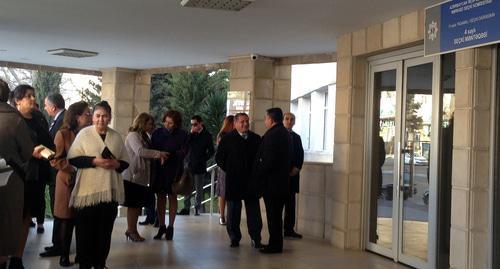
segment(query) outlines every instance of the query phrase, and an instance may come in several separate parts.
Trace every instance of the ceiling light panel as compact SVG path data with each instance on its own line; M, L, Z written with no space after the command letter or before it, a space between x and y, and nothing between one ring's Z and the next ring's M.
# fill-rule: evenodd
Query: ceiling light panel
M182 0L181 5L185 7L191 7L211 9L219 9L231 11L239 11L255 1L256 0Z
M52 55L62 56L69 57L78 58L93 57L98 55L98 53L96 52L86 51L73 49L63 48L58 48L60 49L56 49L48 50L47 52Z

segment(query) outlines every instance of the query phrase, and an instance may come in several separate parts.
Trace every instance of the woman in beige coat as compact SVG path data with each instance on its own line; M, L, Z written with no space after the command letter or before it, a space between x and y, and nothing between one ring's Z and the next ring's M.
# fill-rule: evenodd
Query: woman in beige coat
M69 255L74 225L75 223L73 209L69 207L69 203L74 184L75 169L69 164L66 158L67 153L79 130L91 124L92 117L88 104L84 101L75 103L70 106L65 114L63 125L57 133L54 142L56 146L56 154L54 158L51 162L51 165L58 170L56 178L55 203L54 206L54 217L60 219L60 228L56 237L62 247L60 261L60 265L64 267L72 266L69 260Z

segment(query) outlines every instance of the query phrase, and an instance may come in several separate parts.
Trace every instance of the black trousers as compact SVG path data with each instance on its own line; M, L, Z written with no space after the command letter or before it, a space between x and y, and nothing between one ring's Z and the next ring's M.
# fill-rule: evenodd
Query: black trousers
M249 234L252 240L260 243L261 239L262 221L260 209L259 199L256 198L252 199L244 199L246 212L247 222L247 226ZM241 199L236 201L227 201L227 207L226 228L231 241L240 241L242 237L240 227L241 217L242 203Z
M76 211L77 219L76 239L78 255L80 264L80 268L91 268L92 266L96 268L104 268L110 248L113 227L118 211L118 205L115 201L108 203L103 203L83 208Z
M268 246L272 249L279 250L283 250L283 218L282 216L286 198L284 197L274 197L264 196L264 202L265 202L267 218L269 234L270 236Z
M285 207L284 222L284 231L287 232L293 232L294 230L296 215L296 194L295 192L291 192L288 198L289 199L286 199L284 207Z

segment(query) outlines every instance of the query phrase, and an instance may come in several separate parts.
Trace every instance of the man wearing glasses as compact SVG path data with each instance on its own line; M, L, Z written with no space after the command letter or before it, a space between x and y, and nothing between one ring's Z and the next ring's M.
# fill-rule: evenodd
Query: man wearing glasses
M193 175L196 193L195 198L195 215L199 215L200 212L203 213L203 208L201 204L203 197L203 179L206 173L206 163L214 153L214 148L211 134L204 128L201 116L196 115L191 118L191 129L188 138L188 157L187 155L188 166ZM192 195L185 197L184 208L178 213L181 215L189 215L189 211L191 206L191 199Z

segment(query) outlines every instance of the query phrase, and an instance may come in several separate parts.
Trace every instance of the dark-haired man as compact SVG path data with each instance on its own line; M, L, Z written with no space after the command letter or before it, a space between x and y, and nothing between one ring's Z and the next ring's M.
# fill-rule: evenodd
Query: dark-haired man
M196 115L191 118L191 129L187 139L188 149L188 157L187 155L188 166L193 176L196 193L195 198L195 215L199 215L199 212L203 212L202 202L203 198L203 180L206 174L207 162L215 152L214 149L212 137L203 125L202 116ZM189 215L189 211L191 204L191 195L185 197L183 210L178 213L181 215Z
M265 125L267 130L263 137L257 154L255 166L255 176L260 180L267 214L268 229L270 236L268 245L260 250L263 253L281 253L283 250L283 222L282 215L286 199L289 195L290 181L289 175L291 163L291 139L288 131L283 125L283 111L279 108L269 108L265 117Z
M216 155L216 161L218 166L224 171L226 176L225 197L227 204L227 219L226 228L231 241L230 247L238 247L242 236L240 227L242 204L242 199L245 203L248 231L252 241L252 246L258 249L262 248L261 239L262 222L260 210L258 184L257 179L252 177L252 169L256 154L261 141L260 136L249 130L249 118L247 114L243 113L237 113L234 118L234 125L235 129L223 136L219 144Z

